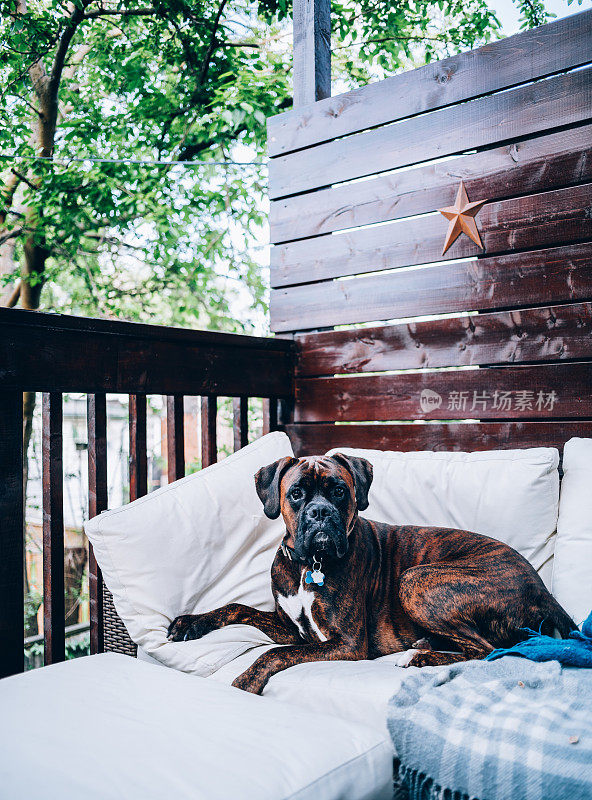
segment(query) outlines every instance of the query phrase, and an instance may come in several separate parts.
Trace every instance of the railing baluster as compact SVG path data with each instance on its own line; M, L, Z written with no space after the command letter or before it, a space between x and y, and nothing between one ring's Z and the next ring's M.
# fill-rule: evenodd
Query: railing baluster
M106 397L104 393L87 395L88 452L89 506L89 518L92 518L108 507L107 480ZM92 654L101 653L104 648L103 612L103 585L101 571L96 561L92 546L89 541L89 567L90 650Z
M65 661L64 534L63 491L63 471L62 396L60 392L43 393L42 406L43 525L43 580L44 614L44 665Z
M180 478L184 477L185 473L184 436L184 401L182 395L172 395L167 397L167 460L168 482L171 483Z
M146 429L147 415L146 394L131 394L129 398L129 466L130 488L130 502L147 494L147 454Z
M217 397L213 395L209 395L201 397L201 453L202 469L217 462Z
M278 403L277 398L263 398L263 428L262 433L265 435L278 429Z
M0 395L0 466L3 474L0 483L0 678L24 671L23 627L24 623L24 511L23 484L23 395L21 391L2 391Z
M234 452L248 444L248 397L243 396L233 398L233 436Z

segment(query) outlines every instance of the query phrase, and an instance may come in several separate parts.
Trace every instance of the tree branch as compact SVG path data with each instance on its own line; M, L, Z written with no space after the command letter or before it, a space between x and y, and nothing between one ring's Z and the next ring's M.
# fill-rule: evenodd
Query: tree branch
M13 308L17 303L20 297L21 285L20 280L16 285L11 293L5 299L3 298L2 306L8 308Z
M14 229L6 234L0 236L0 245L4 244L7 241L11 239L17 238L25 231L24 227Z
M133 9L101 9L97 11L85 13L83 17L84 21L103 17L112 16L126 17L135 16L148 16L157 15L159 12L158 8L148 7Z
M228 0L221 0L215 19L208 49L205 56L199 78L199 83L203 84L205 80L209 67L211 59L216 47L216 36L222 14Z

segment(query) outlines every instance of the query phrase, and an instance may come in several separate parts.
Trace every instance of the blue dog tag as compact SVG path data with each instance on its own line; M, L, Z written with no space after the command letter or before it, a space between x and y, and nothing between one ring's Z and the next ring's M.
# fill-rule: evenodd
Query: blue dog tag
M318 570L310 571L312 570L307 570L305 577L305 583L309 584L313 583L319 586L324 586L324 574Z

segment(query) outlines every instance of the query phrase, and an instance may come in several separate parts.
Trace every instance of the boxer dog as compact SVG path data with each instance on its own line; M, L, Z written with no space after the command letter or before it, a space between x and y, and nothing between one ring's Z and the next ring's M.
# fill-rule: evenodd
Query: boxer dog
M439 665L484 657L495 648L510 646L525 638L525 628L566 636L576 626L548 591L530 563L510 547L486 536L453 529L391 525L374 522L357 515L368 507L368 494L372 479L372 465L365 459L336 454L330 457L284 458L259 470L255 477L256 489L268 518L275 519L282 513L287 531L273 563L271 573L275 612L262 611L235 603L204 614L178 616L169 627L169 640L178 641L200 638L212 630L232 624L248 624L259 628L281 647L266 651L232 685L260 695L272 675L296 664L313 661L372 659L397 652L399 666Z

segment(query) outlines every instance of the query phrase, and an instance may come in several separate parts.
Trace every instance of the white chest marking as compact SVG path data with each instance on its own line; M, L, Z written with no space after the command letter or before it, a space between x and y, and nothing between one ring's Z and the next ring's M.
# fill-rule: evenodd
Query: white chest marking
M312 612L312 606L315 599L315 595L313 591L307 590L303 584L303 577L302 579L297 594L286 596L278 595L277 599L281 608L297 627L302 637L306 638L306 632L300 619L304 615L308 621L311 629L320 641L327 641L327 636L323 634L313 617Z
M391 658L390 663L400 667L406 667L410 662L415 654L420 651L416 649L408 649L408 650L399 652L394 654Z

